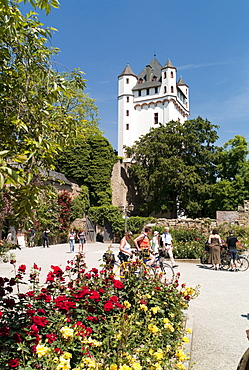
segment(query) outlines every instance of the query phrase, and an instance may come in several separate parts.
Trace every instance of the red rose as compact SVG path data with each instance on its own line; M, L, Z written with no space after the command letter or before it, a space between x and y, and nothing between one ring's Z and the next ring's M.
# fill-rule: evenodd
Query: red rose
M114 295L115 296L112 296L108 299L112 302L118 302L118 297Z
M123 283L118 280L113 280L113 284L115 288L119 289L123 289L124 287Z
M57 338L56 334L52 333L50 334L46 334L46 338L47 338L49 343L51 343L57 340Z
M3 302L5 303L7 307L12 308L15 306L15 300L13 299L5 299Z
M8 362L8 364L10 368L14 368L19 366L19 359L17 358L15 359L10 359Z
M13 336L13 340L14 339L16 343L21 343L22 341L22 339L19 333L15 333Z
M10 332L10 328L6 326L2 326L4 327L0 328L0 338L2 336L3 337L8 336Z
M100 300L100 296L98 292L96 291L92 291L90 294L89 298L95 300L95 301L99 301Z
M48 323L49 325L49 321L47 321L46 317L34 316L32 318L33 323L37 325L38 326L45 327Z
M105 303L104 306L104 311L108 311L106 312L111 311L112 308L113 310L113 306L112 302L109 301Z
M24 273L26 270L26 265L23 264L19 266L18 271L19 272L20 272Z

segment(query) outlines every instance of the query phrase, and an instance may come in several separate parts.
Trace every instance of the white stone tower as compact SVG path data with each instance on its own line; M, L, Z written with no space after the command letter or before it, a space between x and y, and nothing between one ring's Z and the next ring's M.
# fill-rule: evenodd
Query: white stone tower
M159 122L164 124L172 120L183 122L189 117L189 89L181 77L177 83L176 69L169 59L163 68L155 57L140 73L136 76L128 64L118 79L118 153L121 157L125 155L123 147L133 145L136 140L142 135L148 133L151 127L158 127Z

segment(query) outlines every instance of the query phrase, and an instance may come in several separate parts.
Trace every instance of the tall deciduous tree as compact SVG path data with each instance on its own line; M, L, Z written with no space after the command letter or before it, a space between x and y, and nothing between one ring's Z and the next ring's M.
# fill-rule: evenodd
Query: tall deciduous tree
M100 134L94 134L78 140L75 145L69 146L65 149L58 159L57 166L57 170L65 174L65 176L81 185L86 185L89 191L90 206L111 205L111 188L110 179L115 159L112 146L107 139Z
M35 13L31 12L27 16L22 15L18 6L19 0L8 1L0 0L0 123L0 188L7 187L12 196L15 213L19 220L24 219L30 213L38 198L39 186L40 167L47 169L53 166L54 159L69 139L74 140L76 135L83 134L82 128L74 115L69 114L64 102L73 99L79 91L84 89L85 83L82 72L77 69L70 74L70 81L52 69L50 61L52 55L59 51L55 48L49 48L47 42L51 35L51 28L44 28L37 18ZM52 6L57 8L60 3L56 0L30 0L31 5L44 9L48 13Z
M198 117L197 119L186 121L183 125L178 122L171 122L158 128L151 129L149 133L141 137L129 151L132 151L134 155L131 170L136 179L138 194L140 197L140 210L142 214L146 215L163 212L170 209L172 217L176 217L178 212L182 211L191 216L196 216L202 209L203 202L201 200L202 196L207 194L209 184L215 183L216 179L216 168L215 164L216 152L216 148L214 144L218 137L216 130L218 126L213 125L208 121Z

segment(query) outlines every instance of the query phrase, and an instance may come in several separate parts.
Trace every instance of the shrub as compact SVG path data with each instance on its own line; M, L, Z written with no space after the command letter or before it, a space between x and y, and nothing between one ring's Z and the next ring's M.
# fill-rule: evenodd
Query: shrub
M129 370L148 369L148 363L151 369L184 369L182 362L186 360L186 356L182 351L182 343L186 341L183 316L183 310L188 308L189 301L197 295L197 289L187 288L184 284L179 288L178 283L179 274L173 285L164 285L152 278L137 279L136 274L132 272L121 281L116 279L112 271L104 267L99 272L95 267L87 272L80 254L70 262L64 272L59 266L53 266L47 277L46 286L39 287L39 268L35 263L30 275L31 290L15 295L12 291L14 286L24 282L26 266L22 265L17 269L15 277L11 279L0 279L2 293L0 297L1 308L0 343L2 354L0 358L0 369L14 368L30 370L38 368L48 370L70 369Z

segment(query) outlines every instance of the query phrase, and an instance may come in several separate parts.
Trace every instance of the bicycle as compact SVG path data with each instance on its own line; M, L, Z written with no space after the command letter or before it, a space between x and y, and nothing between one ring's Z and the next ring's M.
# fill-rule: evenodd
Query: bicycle
M241 255L242 251L238 250L237 251L238 256L236 261L237 265L236 270L241 271L246 271L249 267L249 261L247 257ZM231 260L230 256L230 252L227 249L227 247L223 247L223 249L221 252L221 265L224 270L228 270L230 267Z
M225 246L221 246L221 261L220 268L224 270L229 270L231 261L230 254L230 253ZM249 261L247 257L241 255L242 252L239 249L238 251L237 266L237 270L240 271L246 271L249 267ZM209 251L203 251L203 255L200 258L201 263L204 265L209 265L208 260L209 255Z
M155 278L160 281L164 284L171 284L174 280L175 275L172 267L165 261L163 257L160 254L155 257L155 260L152 266L148 265L147 262L151 259L147 258L142 258L140 256L134 260L131 260L127 262L123 262L120 258L120 262L115 260L113 264L114 273L120 277L121 279L124 278L127 273L135 273L140 279L141 277L148 278Z

